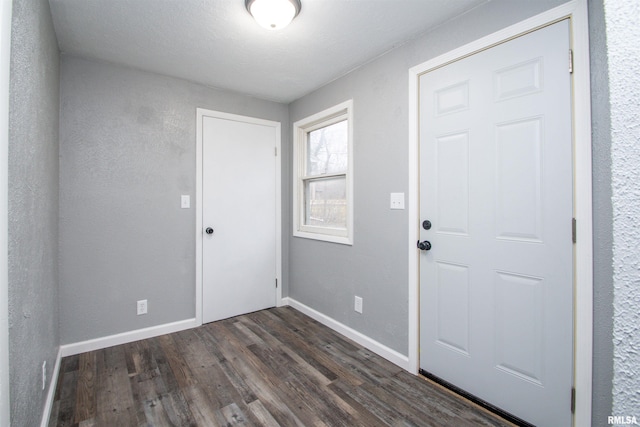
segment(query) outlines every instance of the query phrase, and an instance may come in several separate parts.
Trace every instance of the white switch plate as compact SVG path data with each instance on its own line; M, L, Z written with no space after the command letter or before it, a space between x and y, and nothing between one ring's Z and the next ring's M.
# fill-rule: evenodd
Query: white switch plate
M390 196L390 208L392 209L396 209L401 210L405 209L404 194L405 193L391 193Z
M181 195L181 208L186 209L190 208L190 195Z
M354 310L359 313L362 314L363 310L363 301L362 297L356 296L355 295L354 302Z
M145 300L141 300L137 301L137 315L140 315L147 314L148 304L146 298Z

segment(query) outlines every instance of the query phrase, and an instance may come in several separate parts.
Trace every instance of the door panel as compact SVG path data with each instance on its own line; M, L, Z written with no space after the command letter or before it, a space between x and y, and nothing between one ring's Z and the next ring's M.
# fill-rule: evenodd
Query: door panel
M542 211L541 178L542 170L541 157L543 124L541 118L534 118L496 125L496 226L497 238L503 239L522 240L541 242Z
M459 235L467 235L469 218L469 175L460 171L468 170L469 154L469 132L457 133L436 138L437 162L437 223L438 232Z
M276 162L274 154L276 132L275 127L234 120L203 116L203 228L213 228L213 234L203 234L203 322L205 323L275 306L276 300L275 280L276 276Z
M457 265L441 262L437 262L437 317L438 321L437 338L439 344L446 346L465 355L469 355L469 335L470 327L469 322L470 318L469 311L469 270L467 266Z
M571 425L570 401L573 364L573 249L571 231L573 191L570 75L568 71L569 26L566 20L504 43L420 76L420 216L434 224L430 230L421 229L421 239L430 241L433 248L420 254L420 368L498 407L536 425Z
M494 285L495 289L496 328L495 332L496 342L496 367L506 372L538 384L542 385L542 362L543 335L542 314L543 310L542 279L504 272L496 272Z

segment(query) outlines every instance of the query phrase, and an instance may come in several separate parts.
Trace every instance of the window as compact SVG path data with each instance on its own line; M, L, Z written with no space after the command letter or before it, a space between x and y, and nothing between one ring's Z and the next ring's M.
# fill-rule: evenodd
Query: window
M353 237L352 144L352 102L351 100L296 122L294 126L294 236L328 241L345 244L352 244Z

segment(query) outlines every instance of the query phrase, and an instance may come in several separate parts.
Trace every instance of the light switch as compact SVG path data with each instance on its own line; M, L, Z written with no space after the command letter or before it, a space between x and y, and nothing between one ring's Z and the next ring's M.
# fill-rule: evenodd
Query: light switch
M390 196L390 208L392 209L401 210L405 209L404 194L405 193L391 193Z
M186 209L190 208L190 195L181 195L181 208Z

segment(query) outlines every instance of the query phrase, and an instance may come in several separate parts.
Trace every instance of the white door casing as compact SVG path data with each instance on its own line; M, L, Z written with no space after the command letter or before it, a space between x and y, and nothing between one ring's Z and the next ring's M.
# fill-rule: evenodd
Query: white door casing
M197 277L196 316L200 324L278 305L281 299L280 171L280 123L230 114L198 109L197 125L198 129L198 186L196 199L197 221ZM214 229L212 234L205 233L207 228Z
M0 207L0 252L0 425L9 425L10 421L9 373L8 288L8 255L7 251L8 243L8 210L7 206L8 194L8 159L9 105L11 34L12 0L0 0L0 132L2 136L0 140Z
M571 424L573 257L572 238L573 190L570 74L567 62L569 47L569 22L565 20L424 74L420 79L420 157L421 219L431 219L433 227L421 233L434 247L420 256L420 330L421 368L535 425L567 425Z
M574 216L576 220L577 241L574 246L575 262L575 284L574 369L575 409L573 425L591 425L592 386L593 278L592 204L590 88L587 0L573 0L451 51L409 69L409 162L408 166L409 184L408 212L409 216L408 250L409 265L409 329L408 370L417 373L419 368L419 277L419 252L414 245L420 234L418 179L418 115L419 79L423 74L526 33L567 18L571 21L570 31L573 56L572 88L574 144Z

